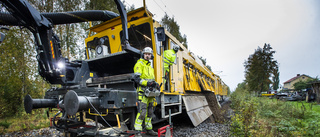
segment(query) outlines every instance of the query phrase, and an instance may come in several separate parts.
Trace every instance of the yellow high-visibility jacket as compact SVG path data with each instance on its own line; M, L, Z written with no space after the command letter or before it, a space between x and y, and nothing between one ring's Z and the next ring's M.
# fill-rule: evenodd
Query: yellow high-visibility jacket
M141 81L140 79L139 85L137 89L138 93L140 90L140 92L144 92L143 89L145 89L140 87L143 86L147 86L147 82L150 81L155 80L154 71L154 70L151 66L150 62L146 60L141 58L141 59L138 60L134 67L134 71L135 75L140 75Z
M176 58L176 54L174 50L172 49L170 50L165 50L164 53L164 67L165 71L168 71L169 73L169 66L171 66L174 62Z

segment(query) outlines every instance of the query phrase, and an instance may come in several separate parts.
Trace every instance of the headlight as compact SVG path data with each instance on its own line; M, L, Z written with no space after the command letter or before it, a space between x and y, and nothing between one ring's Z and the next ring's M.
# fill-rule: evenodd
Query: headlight
M57 64L58 68L62 69L63 67L64 69L65 65L63 62L58 62Z

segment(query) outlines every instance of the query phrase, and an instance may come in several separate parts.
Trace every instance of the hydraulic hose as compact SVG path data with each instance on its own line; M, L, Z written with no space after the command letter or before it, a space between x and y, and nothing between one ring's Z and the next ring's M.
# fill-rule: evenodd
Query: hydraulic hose
M53 25L66 24L83 22L92 21L106 21L116 17L119 16L119 15L113 12L104 10L88 10L86 11L77 11L65 12L45 13L41 13L43 16L50 20ZM5 25L16 26L20 25L16 18L9 13L7 12L0 12L0 25Z
M43 16L51 20L54 25L63 24L75 23L91 21L106 21L116 17L120 15L110 11L100 10L88 10L86 11L82 11L66 12L48 13L41 13Z
M60 129L60 127L58 127L55 123L56 116L57 116L62 112L60 111L56 113L53 118L53 124L56 128Z

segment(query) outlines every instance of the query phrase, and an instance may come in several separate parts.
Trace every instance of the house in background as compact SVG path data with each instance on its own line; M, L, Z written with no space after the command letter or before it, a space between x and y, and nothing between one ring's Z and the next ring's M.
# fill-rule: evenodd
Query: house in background
M305 81L309 79L313 79L313 78L307 75L303 74L302 75L298 74L296 76L290 79L285 82L284 83L283 90L292 91L294 90L294 86L293 85L297 82L301 81Z

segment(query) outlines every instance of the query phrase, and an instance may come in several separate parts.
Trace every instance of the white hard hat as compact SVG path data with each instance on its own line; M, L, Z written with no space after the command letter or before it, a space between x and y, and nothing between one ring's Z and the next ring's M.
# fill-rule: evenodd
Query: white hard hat
M176 52L178 52L179 48L179 46L175 45L173 45L172 49Z
M145 47L142 52L144 55L144 53L148 53L153 54L153 50L149 47Z

